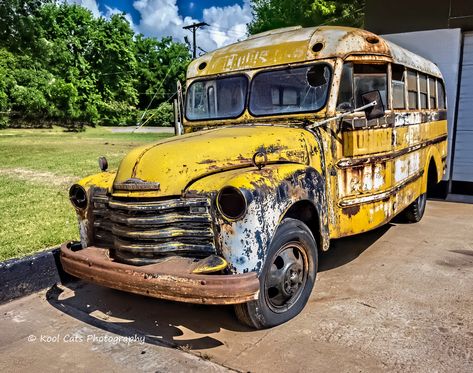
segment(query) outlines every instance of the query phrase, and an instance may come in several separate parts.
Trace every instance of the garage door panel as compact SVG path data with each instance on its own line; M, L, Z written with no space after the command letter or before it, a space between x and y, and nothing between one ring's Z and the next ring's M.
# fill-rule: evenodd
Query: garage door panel
M464 33L463 58L461 75L460 94L458 105L458 117L457 122L454 163L453 166L453 180L458 181L464 181L473 182L473 33Z

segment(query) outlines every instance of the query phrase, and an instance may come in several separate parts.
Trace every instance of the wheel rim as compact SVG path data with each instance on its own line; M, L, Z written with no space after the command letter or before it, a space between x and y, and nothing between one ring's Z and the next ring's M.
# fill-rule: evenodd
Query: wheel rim
M300 242L289 242L282 246L272 258L271 266L265 278L265 290L264 294L268 305L273 311L278 313L285 312L297 302L307 282L308 264L306 251Z

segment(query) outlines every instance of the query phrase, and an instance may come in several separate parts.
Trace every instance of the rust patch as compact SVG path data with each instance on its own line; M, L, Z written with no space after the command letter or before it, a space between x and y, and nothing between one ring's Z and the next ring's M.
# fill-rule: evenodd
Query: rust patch
M355 206L346 207L342 209L342 213L346 215L350 218L356 215L360 210L360 205L353 205Z
M209 164L214 163L217 161L210 159L206 159L204 160L203 160L199 162L196 163L198 164Z
M234 235L235 233L234 229L233 228L232 224L225 224L225 223L221 225L221 228L222 232L227 233L229 235Z
M100 285L116 289L158 298L198 304L233 304L244 303L256 299L259 291L259 281L255 272L235 275L210 275L190 274L192 262L188 264L189 268L181 264L181 270L169 272L170 263L147 265L137 267L112 261L106 254L107 250L95 247L90 247L75 252L70 249L67 244L62 244L60 262L67 273Z

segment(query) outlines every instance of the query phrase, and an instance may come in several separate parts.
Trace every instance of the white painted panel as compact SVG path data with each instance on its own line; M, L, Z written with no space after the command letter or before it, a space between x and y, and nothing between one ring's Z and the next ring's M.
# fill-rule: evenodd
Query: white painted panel
M454 119L460 56L461 48L461 29L443 29L437 30L384 35L383 37L411 51L420 55L437 64L440 69L445 80L446 85L448 108L448 129L449 139L452 139L452 134ZM449 140L447 165L449 166L446 179L450 173L451 167L452 144Z

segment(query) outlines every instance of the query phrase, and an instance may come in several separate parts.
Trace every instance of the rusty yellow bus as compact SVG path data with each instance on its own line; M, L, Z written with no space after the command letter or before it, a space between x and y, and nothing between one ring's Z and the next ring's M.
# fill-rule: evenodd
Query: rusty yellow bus
M190 63L187 75L183 124L185 134L134 149L122 161L117 171L106 171L105 160L100 160L102 172L84 179L70 188L70 199L78 214L81 241L65 243L61 249L61 263L68 273L105 286L164 299L203 304L234 304L238 319L254 328L271 327L285 322L301 312L310 296L316 277L319 252L329 250L330 240L367 231L387 223L396 216L412 223L419 221L425 212L427 189L441 180L445 170L447 147L446 103L444 82L437 65L367 31L340 27L296 28L266 32L206 54Z

